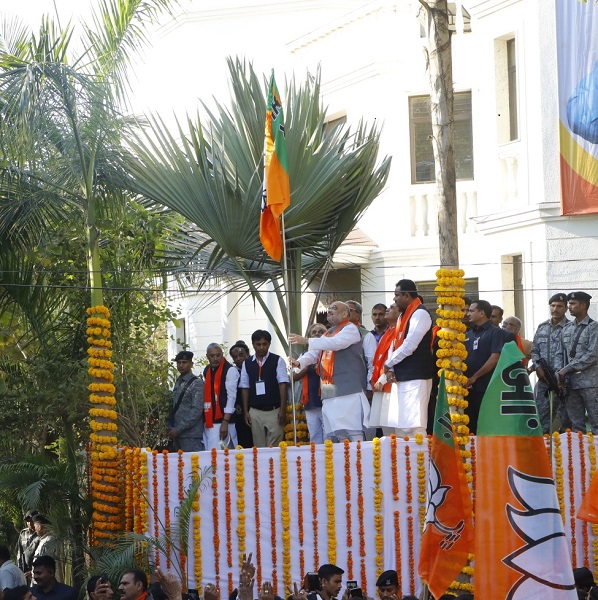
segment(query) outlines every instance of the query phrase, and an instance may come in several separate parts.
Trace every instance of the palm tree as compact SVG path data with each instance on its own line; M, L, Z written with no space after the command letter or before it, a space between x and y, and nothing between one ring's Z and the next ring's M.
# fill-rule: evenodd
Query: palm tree
M189 250L185 268L200 271L199 285L219 279L227 280L229 290L247 287L269 317L283 345L287 346L286 337L276 324L260 291L269 282L275 291L283 313L287 297L291 307L291 329L301 330L299 303L302 287L313 281L385 185L390 165L388 156L378 163L379 129L360 121L354 129L342 124L327 124L321 96L319 71L300 85L292 78L287 86L285 110L288 165L291 184L291 206L285 213L286 235L290 274L286 295L281 283L283 272L281 264L273 261L263 251L258 234L262 181L266 79L260 80L251 66L239 60L228 59L233 97L230 109L217 102L214 111L203 105L207 118L188 118L185 125L179 122L177 136L170 132L159 118L153 118L145 134L137 134L131 139L132 154L126 158L125 169L131 176L131 189L180 213L196 228L180 237Z

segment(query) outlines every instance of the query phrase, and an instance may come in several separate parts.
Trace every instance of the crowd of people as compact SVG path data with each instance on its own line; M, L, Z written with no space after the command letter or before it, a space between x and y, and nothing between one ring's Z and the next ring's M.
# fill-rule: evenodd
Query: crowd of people
M371 309L372 330L363 325L363 308L357 301L334 302L327 308L327 324L313 323L305 336L291 332L288 343L305 349L297 358L286 359L269 351L272 339L269 331L258 329L250 336L254 354L242 340L230 347L231 364L227 359L220 344L211 342L206 351L208 363L200 377L193 374L193 352L185 350L175 356L179 376L174 387L166 432L175 450L194 451L228 447L276 446L283 438L291 385L295 385L294 396L303 406L311 442L367 440L392 433L405 437L431 432L438 382L436 361L437 331L413 281L405 279L397 282L391 306L378 303ZM485 300L465 298L462 322L468 327L463 347L466 351L469 429L475 434L481 403L505 343L515 342L524 355L523 365L538 376L534 392L543 431L547 433L553 429L587 431L586 419L594 433L598 433L598 324L588 316L591 296L584 291L553 294L549 300L550 319L540 324L531 342L520 336L522 321L515 315L504 317L504 309Z

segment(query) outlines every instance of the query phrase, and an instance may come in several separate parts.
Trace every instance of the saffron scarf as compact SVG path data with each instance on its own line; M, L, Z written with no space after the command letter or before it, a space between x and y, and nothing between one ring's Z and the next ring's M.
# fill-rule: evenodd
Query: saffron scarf
M412 315L415 311L422 303L420 299L415 297L405 310L399 317L395 330L395 338L392 347L393 351L399 348L403 344L408 323Z
M331 350L327 351L321 351L318 364L317 371L321 378L321 382L325 384L333 384L334 360L334 356L335 352ZM330 329L322 337L333 337L339 333L348 323L350 323L349 319L345 319L336 328L332 334Z
M306 406L309 402L309 392L308 381L309 377L308 376L308 372L306 372L302 379L302 383L301 404Z
M396 333L394 328L389 328L384 333L378 344L372 363L373 367L373 371L371 381L372 387L374 387L382 373L384 364L388 356L388 352L395 337ZM384 392L390 392L391 388L391 384L385 383L383 389Z
M222 361L214 373L210 365L206 373L204 392L204 410L205 426L212 429L214 422L223 418L222 411L220 405L220 388L225 360ZM213 382L214 397L212 397L212 380ZM210 410L205 409L209 404Z

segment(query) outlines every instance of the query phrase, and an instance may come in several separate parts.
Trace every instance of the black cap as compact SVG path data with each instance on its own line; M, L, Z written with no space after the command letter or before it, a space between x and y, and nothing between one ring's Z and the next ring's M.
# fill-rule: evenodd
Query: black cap
M589 302L592 297L592 296L585 292L581 291L575 291L577 292L572 292L567 295L567 300L576 300L580 301Z
M44 515L40 514L36 514L32 519L34 523L37 522L41 523L45 525L49 525L51 523L50 522Z
M24 518L25 521L33 520L33 517L39 514L37 510L30 510L25 513Z
M189 351L181 351L175 356L174 361L187 360L192 360L194 355L193 352Z
M567 296L566 294L561 292L562 293L557 293L551 296L549 300L549 304L550 304L554 302L559 302L566 303L567 301Z
M376 587L387 586L398 586L398 573L394 570L387 570L380 575L376 583Z
M576 585L589 589L595 584L593 575L589 568L585 567L582 567L573 569L574 580Z

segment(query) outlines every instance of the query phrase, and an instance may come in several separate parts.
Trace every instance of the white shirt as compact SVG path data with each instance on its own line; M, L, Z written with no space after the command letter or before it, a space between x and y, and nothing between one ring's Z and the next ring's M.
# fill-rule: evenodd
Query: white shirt
M289 383L289 377L286 364L283 358L279 356L276 371L276 375L278 383ZM242 366L239 387L240 388L250 389L250 384L249 377L245 367L245 361ZM269 351L261 362L262 366L266 362L270 355ZM253 362L257 360L255 354L252 358Z
M391 368L406 358L413 354L425 335L431 327L432 323L431 317L427 310L415 310L412 315L409 322L409 330L401 346L397 349L393 351L389 358L384 365Z
M373 374L373 359L375 355L378 344L375 337L372 332L368 332L368 333L363 340L363 345L364 355L366 360L367 370L367 389L370 390L372 389L370 382Z
M224 414L231 414L235 412L235 405L237 393L237 389L240 375L238 369L233 365L227 370L225 381L225 385L227 393L227 403L224 409ZM208 369L212 369L209 365Z
M14 588L20 586L27 585L27 581L24 574L11 560L7 560L0 567L0 591L9 588Z
M362 341L361 334L357 326L352 323L349 323L335 335L324 336L317 338L309 338L308 343L308 351L299 358L300 369L302 369L312 364L316 364L319 360L320 352L329 350L336 351L345 349L354 344Z

